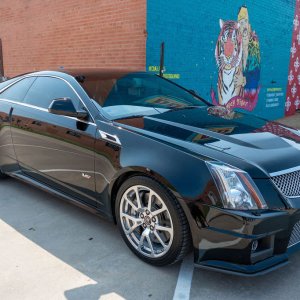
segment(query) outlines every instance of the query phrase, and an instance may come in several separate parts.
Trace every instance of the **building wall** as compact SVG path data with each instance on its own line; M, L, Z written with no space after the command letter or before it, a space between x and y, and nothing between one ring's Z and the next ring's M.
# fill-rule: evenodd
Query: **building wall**
M79 0L0 0L0 36L3 44L4 64L5 75L10 76L35 70L50 69L56 69L61 67L130 67L143 70L145 66L146 20L146 0L89 0L85 1Z
M300 1L294 0L253 1L249 0L207 0L186 2L179 0L90 0L84 1L72 0L3 0L0 3L0 36L3 46L5 76L11 76L35 70L80 67L127 67L158 72L160 49L160 42L165 41L165 76L197 92L206 99L212 102L220 103L219 88L224 79L218 67L215 52L217 42L220 38L220 19L225 21L232 20L238 23L238 10L243 5L247 6L252 34L256 36L259 52L259 61L254 81L256 94L249 96L246 88L241 89L238 95L227 105L239 108L270 119L278 119L285 114L293 114L300 105L300 82L298 78L300 67L295 66L300 59L300 24ZM244 77L251 78L243 72Z
M265 0L258 1L246 0L217 0L187 1L175 0L169 1L149 0L147 4L147 26L148 34L147 45L146 66L149 71L157 72L159 63L160 43L165 41L165 75L183 85L196 91L207 100L253 113L269 119L276 119L284 116L288 83L289 65L291 56L292 34L296 30L293 24L296 5L296 0L275 0L271 1ZM220 18L224 21L233 20L237 25L240 14L239 10L242 5L247 5L249 21L251 26L250 31L252 38L251 57L249 54L249 68L238 63L238 55L236 61L236 65L232 67L236 75L242 72L243 77L224 75L225 67L218 67L215 52L217 42L221 40L221 34ZM228 87L234 78L246 78L242 87L234 82L237 86L236 93L230 100L226 99L229 94L224 92L218 93L218 88ZM242 50L242 56L247 58L246 50ZM299 82L298 96L300 91L300 80ZM295 55L300 57L299 50ZM228 63L227 69L231 68Z

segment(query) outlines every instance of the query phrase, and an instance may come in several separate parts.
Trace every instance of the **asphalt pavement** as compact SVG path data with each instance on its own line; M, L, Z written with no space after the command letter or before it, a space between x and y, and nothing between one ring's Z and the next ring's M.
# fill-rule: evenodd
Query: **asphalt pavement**
M124 299L273 299L299 299L300 289L300 252L291 257L291 263L287 266L272 273L263 276L252 278L247 278L217 273L194 268L190 260L186 259L183 265L179 264L160 268L147 265L133 255L122 240L115 225L88 212L36 188L27 185L14 179L0 181L0 299L8 300L29 299L76 299L80 300L109 299L119 300Z

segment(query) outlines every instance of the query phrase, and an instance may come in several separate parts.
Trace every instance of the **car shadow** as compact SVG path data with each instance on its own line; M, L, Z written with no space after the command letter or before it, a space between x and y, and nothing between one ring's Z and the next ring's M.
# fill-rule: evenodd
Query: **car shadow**
M98 299L102 295L112 294L117 295L114 299L150 299L167 299L172 297L175 287L179 268L179 264L160 268L151 266L141 261L127 248L114 224L36 188L13 179L8 179L0 182L0 219L31 241L48 252L87 276L97 283L91 284L65 291L64 294L67 299Z

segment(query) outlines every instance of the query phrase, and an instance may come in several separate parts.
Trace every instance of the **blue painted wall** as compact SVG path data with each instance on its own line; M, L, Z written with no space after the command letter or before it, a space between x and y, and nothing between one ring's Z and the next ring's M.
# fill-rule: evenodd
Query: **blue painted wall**
M251 27L258 36L260 45L261 63L260 84L261 88L258 103L252 113L259 115L268 119L277 119L284 116L284 110L292 34L293 20L295 9L295 0L259 0L254 1L226 0L198 0L193 1L173 0L147 0L147 29L148 35L146 53L146 62L147 70L155 71L155 66L159 66L160 48L160 42L165 41L165 68L168 75L179 79L172 79L188 88L195 90L203 97L211 101L210 90L212 86L217 91L217 80L218 72L214 53L220 30L219 19L228 20L236 20L240 6L247 5ZM278 88L282 90L277 95L278 101L268 102L271 88Z

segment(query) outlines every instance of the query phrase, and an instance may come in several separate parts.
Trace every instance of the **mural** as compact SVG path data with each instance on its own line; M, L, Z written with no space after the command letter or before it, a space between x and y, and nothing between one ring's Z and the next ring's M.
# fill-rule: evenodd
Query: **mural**
M260 51L258 38L254 30L252 30L249 20L248 9L243 5L239 11L237 21L219 21L221 30L218 39L215 51L215 56L218 68L218 80L217 84L218 90L218 101L216 98L215 92L212 88L211 93L212 100L215 105L220 105L225 106L230 109L236 108L240 108L251 111L255 108L257 102L260 89L259 83L260 77Z
M248 0L213 0L191 1L173 0L152 0L147 2L147 32L146 67L149 72L159 73L160 51L161 42L165 42L164 76L169 79L189 89L193 90L203 98L219 106L251 113L270 120L276 120L283 117L286 109L291 113L300 105L300 0L262 0L258 1ZM289 75L290 83L286 83ZM288 96L290 101L285 102Z
M300 109L300 68L300 25L299 21L300 15L300 1L298 0L296 3L296 7L295 16L293 22L293 28L292 45L290 51L291 54L290 59L289 73L288 77L287 92L287 97L285 107L285 115L289 116L294 114L296 110Z

